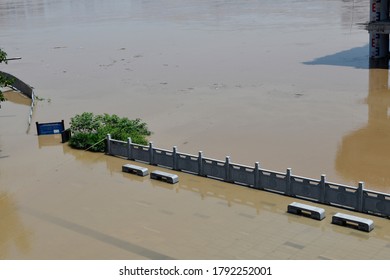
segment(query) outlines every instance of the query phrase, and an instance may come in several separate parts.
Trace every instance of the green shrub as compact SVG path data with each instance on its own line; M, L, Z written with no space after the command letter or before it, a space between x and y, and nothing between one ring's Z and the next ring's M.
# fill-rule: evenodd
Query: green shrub
M113 139L125 141L130 137L133 143L145 145L148 143L147 136L151 136L151 132L148 129L146 124L139 119L131 120L127 118L121 118L116 115L110 115L106 114L100 115L95 115L89 112L85 112L80 115L77 115L71 118L70 127L72 134L69 144L72 147L78 149L88 149L92 151L104 152L105 146L105 141L101 141L106 138L107 134L110 134Z
M0 87L4 87L8 85L12 84L12 82L9 78L5 76L0 74ZM7 64L7 53L5 52L0 48L0 63L4 63ZM6 100L4 96L2 91L0 89L0 103ZM1 104L0 107L1 109Z

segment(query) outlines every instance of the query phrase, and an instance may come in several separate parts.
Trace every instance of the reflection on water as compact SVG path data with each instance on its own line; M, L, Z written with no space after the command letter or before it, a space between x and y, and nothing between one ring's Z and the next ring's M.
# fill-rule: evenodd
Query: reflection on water
M239 209L236 214L241 218L252 219L271 216L275 214L284 215L287 221L291 224L299 224L325 232L329 232L329 227L327 223L319 223L313 219L308 219L293 215L286 215L286 205L297 198L286 199L285 196L264 191L257 190L247 187L236 185L181 172L173 171L169 171L177 174L181 177L179 183L173 185L139 176L133 174L123 173L121 170L122 165L130 161L118 157L108 156L97 153L87 152L71 149L65 144L63 150L65 154L70 154L75 157L75 160L94 166L102 164L110 173L114 182L118 179L117 175L120 174L130 189L134 182L141 183L142 189L153 196L149 191L153 191L165 190L164 194L175 200L174 196L178 195L183 192L192 194L199 198L200 202L203 207L210 207L209 201L213 201L213 205L222 206L234 209ZM378 237L390 240L386 230L378 230L374 232L369 236L364 234L356 233L354 229L346 229L342 227L332 227L332 231L336 233L355 235L360 240L367 240L371 237ZM149 206L154 202L149 202L147 197L141 196L135 199L138 204ZM193 213L197 218L208 219L211 212L206 211L203 213ZM135 162L136 165L146 167L150 170L161 169L160 167L154 167L150 165L139 162ZM322 204L322 207L326 208L329 216L336 213L338 210ZM165 209L160 211L167 214L172 214L169 210ZM180 196L180 199L186 201L186 196ZM243 211L246 207L247 211Z
M0 191L0 259L4 259L9 258L10 251L14 250L14 247L23 254L27 253L30 248L31 239L30 241L31 232L25 228L18 214L17 208L13 199L8 193Z
M180 184L168 184L158 181L151 181L151 185L157 188L161 188L177 192L183 190L192 192L198 194L201 199L210 198L220 199L226 202L225 204L230 207L236 204L244 205L256 209L256 213L259 214L263 210L274 210L276 206L275 201L264 201L264 198L252 195L252 190L239 186L221 182L205 178L195 175L179 172L180 180ZM111 156L104 156L103 154L99 153L86 152L70 148L68 145L64 144L63 148L64 154L71 154L77 160L89 165L99 163L104 163L111 175L118 174L122 174L125 178L141 182L145 180L143 177L136 176L132 174L124 173L121 170L125 160ZM159 167L154 167L147 164L136 162L135 164L143 166L151 170L161 168Z
M352 67L362 69L369 69L369 64L368 60L369 56L368 54L369 50L367 45L359 47L355 47L351 49L347 50L340 51L340 52L322 57L317 58L311 61L303 62L304 64L309 65L322 65L343 66Z
M25 228L18 214L16 203L12 197L6 192L0 190L0 259L8 259L11 251L13 251L15 246L20 253L25 254L29 251L31 240L30 241L31 232ZM7 101L20 105L30 106L32 100L19 92L10 90L3 93ZM0 156L0 161L2 158L6 158L9 156Z
M314 59L314 60L303 63L307 65L325 65L351 67L363 69L367 69L369 75L368 96L364 101L368 106L368 121L367 125L348 134L343 137L338 149L335 161L335 169L343 178L356 184L360 181L365 181L367 190L368 189L390 193L390 116L389 112L390 102L389 75L389 62L387 59L381 60L369 60L368 53L368 45L361 47L357 47Z
M390 192L390 124L389 109L390 105L389 74L387 69L369 69L369 90L366 102L368 106L368 121L367 125L343 137L342 141L338 150L335 165L338 172L344 177L349 180L356 181L357 179L365 182L369 190L369 186L376 187L385 192Z
M61 145L61 143L62 139L60 134L56 134L54 135L43 135L37 136L38 140L38 145L40 149L45 147Z

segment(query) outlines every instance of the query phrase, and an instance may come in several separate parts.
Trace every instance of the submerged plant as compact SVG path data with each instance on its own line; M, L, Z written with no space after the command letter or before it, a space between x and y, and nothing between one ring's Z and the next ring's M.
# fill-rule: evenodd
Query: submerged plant
M105 144L104 140L107 134L111 134L113 139L125 141L130 137L133 143L145 145L148 143L147 138L152 133L147 129L147 124L139 119L131 120L127 118L121 118L116 115L102 114L104 115L95 115L89 112L85 112L80 115L77 115L71 118L70 127L72 134L69 143L70 146L77 149L87 149L98 152L104 152L105 148Z
M9 85L12 84L12 80L5 76L0 73L0 87L4 87ZM0 63L4 63L7 64L7 53L0 48ZM4 96L2 91L0 89L0 103L6 100Z

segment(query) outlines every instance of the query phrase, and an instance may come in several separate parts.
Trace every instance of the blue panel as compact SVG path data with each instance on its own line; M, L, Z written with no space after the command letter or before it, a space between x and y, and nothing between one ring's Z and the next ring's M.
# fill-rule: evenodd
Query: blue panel
M58 122L54 123L47 123L37 124L37 134L40 135L46 135L57 134L61 134L61 132L65 130L64 126L62 122Z

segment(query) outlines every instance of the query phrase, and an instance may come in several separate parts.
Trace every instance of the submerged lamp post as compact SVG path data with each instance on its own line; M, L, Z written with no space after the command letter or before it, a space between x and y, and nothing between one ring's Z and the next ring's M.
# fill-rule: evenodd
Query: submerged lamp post
M5 61L18 60L23 59L20 57L11 57L13 58L9 58L5 59Z

